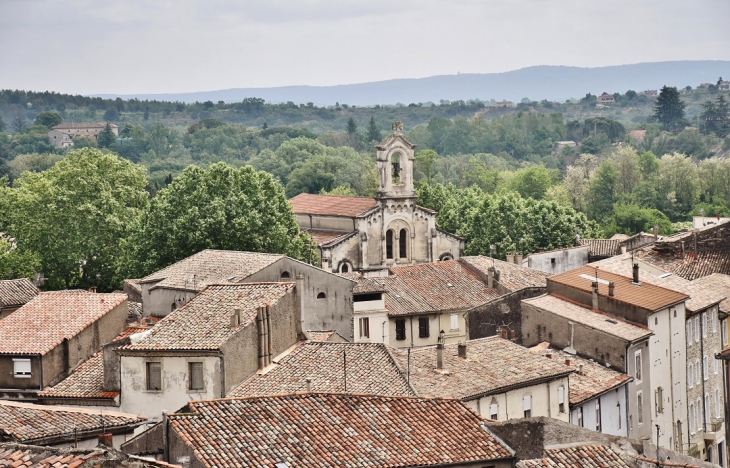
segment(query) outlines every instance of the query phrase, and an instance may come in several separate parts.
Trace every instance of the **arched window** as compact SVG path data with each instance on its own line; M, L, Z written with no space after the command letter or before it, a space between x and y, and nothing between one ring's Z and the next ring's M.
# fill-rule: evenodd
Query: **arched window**
M407 241L408 231L405 229L401 229L399 239L399 257L402 258L407 258Z
M388 230L386 234L386 258L389 259L393 259L393 232L392 230Z
M326 294L324 292L320 292L319 294L318 292L317 299L326 299Z
M400 153L394 153L391 158L392 172L392 184L399 184L401 180L400 174L401 170L400 159Z
M341 267L341 273L347 273L349 272L349 268L347 263L344 263Z
M289 280L291 277L290 273L287 271L285 271L281 273L281 280Z

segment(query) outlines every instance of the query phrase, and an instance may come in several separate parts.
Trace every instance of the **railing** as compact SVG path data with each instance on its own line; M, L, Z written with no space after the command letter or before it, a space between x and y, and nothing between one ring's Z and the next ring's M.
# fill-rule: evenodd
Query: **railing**
M723 427L724 422L724 418L713 418L711 423L705 424L705 432L712 432L712 433L721 431Z

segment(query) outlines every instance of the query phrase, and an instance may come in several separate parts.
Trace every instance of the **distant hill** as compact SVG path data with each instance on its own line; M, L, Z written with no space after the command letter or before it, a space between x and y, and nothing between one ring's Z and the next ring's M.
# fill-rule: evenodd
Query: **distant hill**
M630 89L637 91L660 88L664 85L683 87L689 85L695 87L702 82L716 82L719 76L730 78L730 61L674 61L591 68L560 66L536 66L503 73L447 75L416 79L397 79L377 82L332 86L294 86L263 88L245 88L172 94L144 94L126 95L104 94L93 95L108 98L140 99L190 102L217 101L233 102L240 101L247 97L258 97L272 103L292 101L298 104L312 102L317 106L332 105L337 102L352 105L394 104L399 102L405 104L431 101L437 103L442 99L450 100L489 99L518 101L525 97L535 100L546 99L556 101L592 94L624 92Z

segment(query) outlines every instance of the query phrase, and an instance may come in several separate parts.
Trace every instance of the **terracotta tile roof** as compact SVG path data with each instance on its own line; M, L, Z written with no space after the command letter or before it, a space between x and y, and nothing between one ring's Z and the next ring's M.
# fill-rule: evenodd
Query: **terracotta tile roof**
M353 294L363 294L381 292L385 292L386 288L384 278L380 277L361 277L360 273L354 272L352 273L339 273L338 275L357 282L357 283L353 288Z
M39 468L78 468L132 466L141 468L162 467L178 467L178 465L171 465L160 461L144 459L137 457L124 455L120 452L99 448L85 449L56 448L41 446L26 445L11 443L0 443L0 467Z
M20 279L10 280L0 280L0 308L6 306L19 306L28 302L38 295L39 291L31 281L25 277Z
M284 257L284 255L253 252L214 250L207 249L202 251L154 273L140 280L142 284L160 281L152 288L163 288L186 289L192 291L201 291L206 285L226 282L237 283Z
M31 443L47 438L56 436L67 435L73 438L74 427L78 432L100 430L104 427L109 428L136 424L147 420L145 418L130 414L82 409L74 409L63 407L4 401L0 401L0 433L5 440L11 440L16 442Z
M471 268L479 271L485 278L488 270L493 264L499 273L499 283L508 289L513 292L522 289L530 287L546 287L546 279L552 275L548 273L485 256L469 256L465 257L461 257L460 261L464 263Z
M598 269L592 266L585 266L550 277L548 282L559 284L587 292L592 292L591 286L597 271L599 279L599 295L608 297L608 282L615 282L615 293L612 299L652 311L658 310L688 299L688 295L683 293L646 283L639 285L632 284L632 278L627 276L619 275Z
M466 405L454 400L331 394L297 394L292 395L190 402L187 409L195 415L169 415L169 425L193 451L197 459L206 467L270 466L283 461L294 467L388 467L392 468L452 464L510 458L513 452L507 448L483 426L484 420Z
M683 258L678 258L671 254L664 254L653 251L648 251L640 258L648 263L687 279L691 280L710 275L714 273L730 274L730 251L712 251L700 252L696 255L692 252L686 252Z
M391 267L392 276L374 279L385 284L387 289L386 298L386 307L392 315L422 313L435 311L468 309L485 303L502 295L494 288L488 288L485 282L476 274L457 260L450 260L441 262L427 263L413 266Z
M578 241L580 245L588 245L591 249L589 255L592 257L609 257L621 254L621 240L617 239L581 239Z
M310 330L306 332L312 341L319 342L326 342L334 336L340 336L335 330L320 330L316 331Z
M98 128L103 128L107 126L107 122L64 122L60 124L53 127L52 129L56 130L67 129L75 129ZM112 128L118 128L118 126L110 123Z
M636 464L630 464L623 458L621 453L609 446L601 445L581 445L577 446L555 449L545 449L544 458L527 460L522 461L516 466L527 468L634 468Z
M58 291L58 292L41 293L32 300L10 315L0 321L0 354L45 354L60 344L64 338L72 338L127 300L127 294L113 293L104 294L98 293Z
M128 304L128 316L133 317L142 317L143 310L143 306L142 303L135 302L129 301Z
M723 311L730 312L730 275L716 273L711 275L696 279L692 281L693 286L707 290L710 290L720 295L725 296L725 299L720 303L720 307Z
M294 213L299 214L309 214L348 217L355 217L368 211L376 207L376 200L372 198L323 195L319 195L303 193L290 199Z
M538 352L543 356L551 354L553 359L560 363L565 363L568 359L570 363L569 367L575 371L570 377L569 392L569 401L570 405L578 405L585 401L621 386L633 379L630 376L617 371L596 362L557 350L545 349ZM583 366L581 371L580 365Z
M274 364L256 373L228 394L228 397L259 396L307 391L307 378L311 377L311 389L315 392L345 392L366 394L415 396L415 393L406 380L385 344L316 342L304 342L296 345L275 359ZM347 387L345 390L345 368L347 372Z
M523 302L575 322L604 332L630 342L650 336L653 332L645 326L633 323L607 313L593 311L590 307L578 304L553 294L548 294L523 300Z
M135 344L123 347L127 350L142 351L161 350L216 350L241 329L255 320L258 306L272 305L294 288L294 283L245 283L243 284L225 284L208 286L185 305L166 316L143 338ZM242 318L239 327L230 327L230 319L235 307L241 307Z
M531 385L536 381L547 378L558 378L569 374L574 370L560 362L548 359L508 340L495 336L491 337L467 341L467 359L458 356L457 344L447 344L443 352L444 370L436 370L436 346L412 349L410 363L410 383L420 396L428 396L467 399L499 392L511 387L523 387ZM392 350L402 370L408 369L408 360L406 350Z
M140 282L140 279L125 279L123 282L125 286L140 294L142 293Z
M301 230L309 234L317 245L322 246L329 246L334 245L356 234L356 231L338 231L330 230L308 229L303 229Z

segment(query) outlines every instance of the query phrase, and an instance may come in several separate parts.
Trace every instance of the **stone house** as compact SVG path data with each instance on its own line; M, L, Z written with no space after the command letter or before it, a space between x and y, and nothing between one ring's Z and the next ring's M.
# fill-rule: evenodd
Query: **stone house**
M336 393L299 393L293 394L190 402L179 414L170 414L160 423L162 430L142 434L122 446L125 453L136 453L152 445L165 447L163 459L172 463L187 463L190 468L214 467L219 468L247 466L309 467L336 466L346 468L367 467L479 467L510 468L514 465L513 450L497 439L485 425L486 421L462 402L452 400L391 396L376 396Z
M407 374L408 380L420 397L459 398L484 417L493 420L505 420L524 417L543 416L569 421L568 397L570 392L569 376L576 371L568 365L548 358L500 337L490 337L459 343L433 346L410 350L395 350L394 354L400 366Z
M599 96L598 96L597 100L599 104L611 104L615 103L615 97L611 94L609 94L605 92L604 92Z
M351 280L280 254L206 249L139 280L144 315L164 316L183 305L209 284L293 281L301 275L304 281L301 287L304 325L304 330L333 330L349 340L353 335L353 321L352 288L355 283Z
M107 126L106 122L64 122L53 127L48 134L49 142L56 147L61 148L69 147L73 146L73 139L78 138L87 138L96 141L100 132ZM118 126L114 124L109 124L114 134L118 136L119 133Z
M192 399L221 398L252 374L270 364L273 357L284 351L303 337L301 314L302 293L292 282L209 285L189 302L164 318L148 331L130 336L131 344L115 348L119 358L119 373L112 377L121 395L120 411L151 417L159 416L163 410L175 411Z
M27 278L10 280L0 280L0 319L6 317L37 296L39 292L36 286Z
M112 340L126 327L127 313L127 295L118 293L99 294L82 291L59 291L41 293L0 322L0 397L7 399L35 398L37 393L66 377L71 370L101 349L102 345Z
M290 200L300 228L309 233L318 245L320 264L323 270L342 273L364 271L368 276L387 274L387 269L393 266L410 265L459 258L464 248L464 239L460 237L437 228L435 222L437 212L418 206L413 180L413 166L415 158L414 146L402 136L402 124L396 122L393 126L393 133L380 144L376 146L379 187L375 198L351 197L305 194L300 194Z

